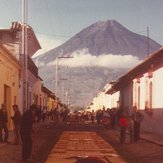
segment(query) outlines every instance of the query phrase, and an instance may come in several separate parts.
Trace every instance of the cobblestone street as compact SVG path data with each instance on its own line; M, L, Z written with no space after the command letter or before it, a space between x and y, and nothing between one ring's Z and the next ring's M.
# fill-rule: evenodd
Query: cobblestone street
M93 157L97 157L105 162L120 163L126 162L117 154L117 153L112 147L111 145L110 145L105 141L95 132L83 132L72 131L70 132L64 132L61 136L58 142L54 147L50 154L46 163L50 163L54 162L61 163L75 163L76 160L81 158Z

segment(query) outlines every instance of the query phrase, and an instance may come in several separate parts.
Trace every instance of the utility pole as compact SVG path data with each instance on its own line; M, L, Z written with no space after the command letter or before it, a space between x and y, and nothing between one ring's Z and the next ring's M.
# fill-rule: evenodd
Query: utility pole
M64 102L64 81L68 80L64 78L59 79L62 81L62 89L61 94L63 104Z
M66 94L66 103L68 109L69 106L69 95L68 90L70 89L66 89L65 96Z
M27 75L28 69L28 56L27 52L28 54L27 48L28 44L27 46L27 0L22 0L22 43L21 52L22 56L23 68L22 80L23 86L23 111L27 110L28 106L28 100L27 96L28 92L27 94L28 88L27 90L28 85L27 83L28 79Z
M55 92L56 96L57 97L58 93L58 59L63 59L74 58L71 56L59 56L61 57L56 57L56 70L55 79L56 77L55 84ZM57 99L56 101L57 107L58 110L58 102L58 98L55 99Z
M57 93L58 87L58 56L56 59L56 68L55 81L55 88L56 100L56 104L57 106L56 106L58 110L58 97L57 98L58 91Z

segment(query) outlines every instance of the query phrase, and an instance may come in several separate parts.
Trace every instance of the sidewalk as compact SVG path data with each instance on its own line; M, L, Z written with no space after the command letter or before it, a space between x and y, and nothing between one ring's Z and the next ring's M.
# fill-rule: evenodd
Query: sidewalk
M14 141L14 133L10 131L9 134L9 144L5 143L0 143L0 163L12 163L10 162L17 163L21 163L21 145L12 145L12 144Z
M143 131L142 131L140 135L141 140L142 139L150 142L158 145L163 146L163 135L159 135L147 132Z
M151 143L158 144L156 145L163 146L163 135L156 134L145 131L140 131L140 139L147 141ZM119 132L119 129L118 128L114 129ZM128 131L127 134L129 134Z
M32 160L29 162L34 163L42 163L41 159L42 160L43 160L48 156L46 156L50 149L49 149L52 143L53 145L53 141L54 131L52 128L53 126L49 123L51 122L42 122L38 123L35 123L33 127L34 131L33 132L33 145L31 158L35 161L32 162ZM0 163L23 163L21 153L22 149L22 145L15 145L13 144L14 140L14 133L15 132L11 131L9 133L9 140L8 138L9 143L0 143Z
M147 131L141 130L140 133L140 139L147 141L151 143L156 144L163 147L163 135L155 134ZM116 129L114 130L119 132L119 128L114 128ZM130 134L128 132L127 130L127 134Z

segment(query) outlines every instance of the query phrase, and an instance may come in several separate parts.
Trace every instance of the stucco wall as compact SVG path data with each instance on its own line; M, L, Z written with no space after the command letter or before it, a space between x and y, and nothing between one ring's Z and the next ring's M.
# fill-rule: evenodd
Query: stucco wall
M142 130L145 130L154 133L163 135L163 98L162 93L163 95L163 68L161 68L155 71L154 70L152 77L149 79L146 73L145 75L144 73L143 77L140 78L140 84L139 82L140 88L140 107L141 111L144 115L144 119L142 123ZM148 112L145 111L145 100L146 100L149 93L146 87L148 87L145 85L149 85L145 82L152 82L152 111ZM135 83L136 85L136 82Z
M19 104L19 69L20 69L19 65L15 62L13 61L12 56L10 59L10 55L7 52L2 49L0 49L0 106L1 108L1 104L4 103L6 104L7 112L8 112L8 116L9 124L8 122L9 128L12 128L12 122L10 117L12 116L13 112L12 105L15 104Z
M144 116L144 119L141 126L141 130L143 130L148 131L152 133L159 134L163 135L163 124L162 126L163 122L163 108L158 109L160 108L155 109L154 107L152 115L150 115L144 111L142 111Z
M153 103L153 107L157 109L158 108L163 108L163 68L158 69L157 71L155 71L154 75L153 79L154 77L154 83L153 81L154 85L153 90L154 94L153 97L154 95L153 100L154 100Z

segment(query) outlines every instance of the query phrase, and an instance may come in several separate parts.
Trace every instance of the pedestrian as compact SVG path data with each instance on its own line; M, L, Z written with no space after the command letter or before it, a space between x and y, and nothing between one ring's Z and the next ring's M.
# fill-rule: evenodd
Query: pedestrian
M122 113L119 120L120 132L120 142L122 145L125 141L126 137L126 130L128 126L128 122L126 113Z
M131 114L128 119L128 127L130 139L130 143L133 143L133 141L134 137L133 139L134 133L134 118Z
M116 123L116 110L117 109L113 108L110 110L110 117L111 121L110 124L112 129L115 127Z
M14 126L15 137L14 144L16 145L21 144L20 128L21 117L21 113L18 107L19 106L15 104L15 105L12 106L14 111L14 115L10 118L13 120Z
M104 126L104 127L108 129L110 126L110 118L109 109L105 110L103 108L103 115L102 122Z
M97 110L96 115L97 124L100 124L100 110Z
M93 109L91 113L90 112L91 116L91 123L94 124L95 117L95 113Z
M36 105L32 104L29 109L24 112L21 119L20 131L22 142L22 157L23 161L30 159L31 154L32 150L32 126L34 122L35 117Z
M8 126L7 128L8 117L6 107L6 105L4 104L1 105L0 114L0 141L1 143L5 142L3 143L8 143ZM4 137L3 135L2 131L3 132L4 130Z
M41 106L36 106L36 114L35 112L36 121L38 124L41 120L42 116L41 114L42 114Z
M140 138L140 130L141 122L143 121L144 117L137 108L136 106L133 107L134 115L133 113L134 121L134 141L137 142Z
M42 112L42 121L44 122L46 118L47 113L47 109L44 105Z

